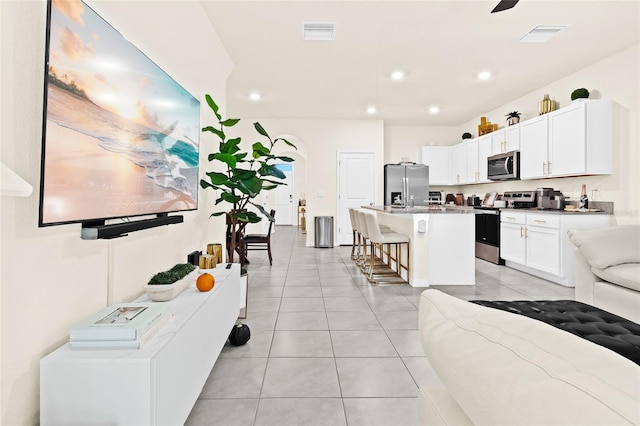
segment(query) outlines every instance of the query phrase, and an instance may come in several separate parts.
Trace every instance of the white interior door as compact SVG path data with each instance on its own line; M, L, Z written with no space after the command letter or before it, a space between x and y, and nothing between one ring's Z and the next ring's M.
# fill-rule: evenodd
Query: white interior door
M293 198L294 190L294 171L293 164L289 163L275 165L286 175L285 181L287 185L280 185L272 191L273 195L273 207L276 211L275 218L275 225L293 225L294 221L294 202Z
M375 153L371 152L339 152L338 155L338 196L337 227L337 243L340 245L348 245L352 244L352 228L348 208L359 208L364 205L369 205L375 202L376 183L375 162Z

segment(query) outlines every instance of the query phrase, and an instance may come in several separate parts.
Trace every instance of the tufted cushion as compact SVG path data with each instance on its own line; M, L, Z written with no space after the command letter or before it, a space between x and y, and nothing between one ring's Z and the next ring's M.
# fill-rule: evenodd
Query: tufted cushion
M609 268L600 269L593 267L591 269L594 274L601 279L608 282L637 291L640 291L640 263L628 263L607 267Z
M568 235L570 239L586 259L591 266L599 269L603 269L608 267L625 263L640 263L640 225L625 225L593 230L569 230Z
M433 289L421 293L419 323L421 343L430 362L448 391L474 424L509 425L587 425L640 424L640 367L629 360L603 347L534 319L466 302Z
M626 319L592 306L579 302L570 300L514 301L490 301L479 300L470 302L518 314L533 318L576 335L607 348L623 356L640 365L640 325Z

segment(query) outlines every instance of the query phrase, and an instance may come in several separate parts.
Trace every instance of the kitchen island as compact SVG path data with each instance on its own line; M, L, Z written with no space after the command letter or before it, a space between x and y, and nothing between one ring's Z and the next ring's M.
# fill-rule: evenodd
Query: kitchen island
M404 277L412 287L428 287L432 285L475 285L475 211L473 207L442 205L437 206L400 208L384 206L363 206L363 208L375 211L379 224L386 225L395 232L406 235L410 238L410 265L408 277Z

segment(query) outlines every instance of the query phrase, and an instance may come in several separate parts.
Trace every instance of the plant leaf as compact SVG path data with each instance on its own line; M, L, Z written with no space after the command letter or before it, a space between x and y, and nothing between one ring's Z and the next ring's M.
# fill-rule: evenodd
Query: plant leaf
M263 156L268 156L270 153L270 149L266 147L260 142L255 142L252 146L253 152L252 157L253 155L253 158L257 159Z
M234 169L236 166L237 161L235 156L230 154L220 153L221 152L213 154L215 159L225 163L229 168Z
M254 125L254 127L258 133L265 137L269 138L269 136L268 134L259 122L255 122Z
M228 154L234 154L241 149L238 146L241 140L241 138L232 138L234 139L230 139L223 143L221 143L219 148L220 152Z
M270 165L266 163L262 163L259 172L262 176L273 176L280 179L286 179L286 175L278 168L274 165Z
M229 203L234 204L240 201L241 199L241 197L234 195L229 192L223 192L220 197L221 198L225 201Z
M221 125L227 127L231 127L236 125L240 120L241 119L227 119L225 120L220 122Z
M229 179L227 175L223 173L215 172L206 173L206 174L210 179L211 183L214 185L225 185L228 181Z
M273 142L275 143L280 140L281 140L286 144L289 146L290 146L297 150L297 147L292 143L287 140L288 139L282 138L275 138L277 139Z
M221 116L218 112L219 109L217 105L214 101L212 97L208 94L206 94L205 97L206 101L210 108L210 110L211 108L218 119L219 120L221 120Z
M226 136L225 135L222 131L212 126L209 126L202 128L203 133L204 132L209 132L213 133L219 137L220 139L224 141Z
M295 160L293 158L285 156L275 156L272 158L285 162L294 162Z

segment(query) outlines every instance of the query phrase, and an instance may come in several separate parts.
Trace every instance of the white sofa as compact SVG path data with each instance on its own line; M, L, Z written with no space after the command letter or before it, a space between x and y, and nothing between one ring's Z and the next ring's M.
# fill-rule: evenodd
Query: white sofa
M428 289L422 293L420 301L419 324L421 342L428 359L443 383L440 387L420 387L419 400L420 423L426 425L597 425L640 424L640 366L608 349L540 321L523 316L466 302L434 289Z
M569 239L575 244L575 297L578 301L595 306L631 320L640 324L640 225L625 225L593 230L572 230L568 231Z

